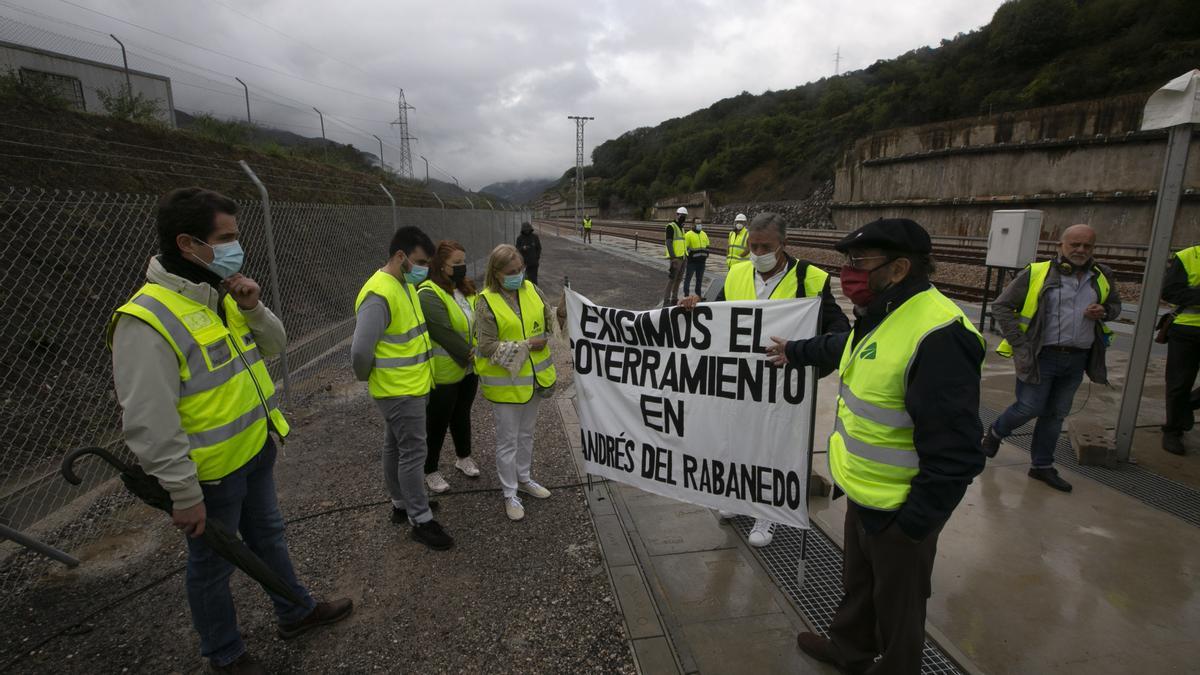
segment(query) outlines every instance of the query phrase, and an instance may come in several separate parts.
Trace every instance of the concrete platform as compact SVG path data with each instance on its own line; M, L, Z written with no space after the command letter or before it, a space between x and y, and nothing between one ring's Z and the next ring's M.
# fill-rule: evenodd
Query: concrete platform
M927 628L970 662L966 666L990 673L1197 673L1195 638L1200 630L1200 528L1096 480L1066 470L1063 475L1076 486L1072 494L1061 494L1027 477L1028 452L1008 443L971 487L942 534ZM724 664L740 666L739 672L795 671L796 651L784 637L786 619L794 629L804 623L777 589L766 588L755 570L757 558L728 527L704 521L694 508L621 488L611 490L614 512L630 516L622 521L652 598L658 600L664 638L676 644L681 668L721 672ZM1193 453L1183 458L1160 450L1157 426L1162 420L1163 353L1157 349L1149 367L1133 455L1140 467L1189 488L1200 488L1200 431L1185 440ZM1111 388L1085 383L1076 397L1075 414L1114 425L1126 366L1128 339L1121 336L1109 356ZM997 412L1013 402L1012 364L989 353L983 380L983 406ZM648 284L666 283L655 271L663 267L652 251L635 250L620 239L595 244L599 265L612 254L626 260L645 260ZM814 524L840 544L844 501L813 497L810 508ZM826 437L832 427L836 379L822 380L818 404L817 439ZM828 477L827 461L819 454L815 469ZM746 660L764 654L773 661L759 663ZM716 663L713 655L739 656ZM967 307L968 317L977 318L978 308ZM818 665L800 663L818 673Z

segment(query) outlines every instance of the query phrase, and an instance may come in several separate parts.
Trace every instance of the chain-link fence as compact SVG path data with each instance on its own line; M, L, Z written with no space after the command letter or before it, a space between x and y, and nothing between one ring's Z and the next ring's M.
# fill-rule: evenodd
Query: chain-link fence
M133 499L112 480L112 468L86 459L78 467L83 486L70 486L57 472L64 453L81 446L102 446L126 458L104 331L112 312L144 284L146 265L157 249L154 215L156 195L0 189L0 524L69 552L120 524ZM333 357L353 332L353 303L363 281L385 261L393 228L418 224L434 239L455 239L465 247L471 261L480 262L497 244L514 241L524 216L521 212L290 203L270 203L273 246L269 246L263 201L239 202L239 226L247 257L245 273L261 282L264 300L282 319L288 332L287 374L280 358L268 362L276 383L291 382L284 402L320 384L325 367L349 367ZM0 604L4 604L55 564L8 541L0 541ZM268 251L276 252L273 277Z

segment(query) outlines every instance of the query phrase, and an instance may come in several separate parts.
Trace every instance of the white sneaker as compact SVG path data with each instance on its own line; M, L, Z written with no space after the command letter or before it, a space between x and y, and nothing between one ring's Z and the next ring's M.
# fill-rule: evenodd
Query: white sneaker
M513 521L518 521L524 518L525 512L520 499L516 495L505 498L505 510L508 518Z
M748 537L748 541L750 545L760 548L768 546L772 542L774 523L763 519L757 519Z
M425 479L428 489L434 493L443 493L449 490L450 486L438 471L433 473L428 474Z
M551 495L550 491L533 480L518 484L518 491L523 492L537 499L548 499Z
M473 459L470 457L457 459L454 466L465 475L469 477L477 477L480 475L480 471Z
M738 515L730 511L722 510L718 510L718 514L721 521L727 521L732 519Z

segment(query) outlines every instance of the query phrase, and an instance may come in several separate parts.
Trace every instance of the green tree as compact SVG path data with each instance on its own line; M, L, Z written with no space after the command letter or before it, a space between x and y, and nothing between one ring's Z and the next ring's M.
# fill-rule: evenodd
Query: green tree
M131 94L131 90L127 84L122 84L115 93L107 88L97 89L96 94L100 99L105 112L111 116L140 123L161 123L160 116L164 110L160 101L146 96L140 92Z

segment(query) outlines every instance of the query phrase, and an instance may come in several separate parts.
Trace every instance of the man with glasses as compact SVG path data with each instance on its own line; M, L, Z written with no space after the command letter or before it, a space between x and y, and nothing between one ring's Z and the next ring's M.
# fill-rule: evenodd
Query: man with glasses
M1037 417L1032 437L1030 477L1060 491L1071 492L1072 485L1060 477L1054 467L1054 452L1064 422L1085 372L1092 381L1107 385L1105 354L1111 332L1102 322L1118 318L1121 312L1121 302L1112 271L1091 258L1097 234L1089 225L1079 224L1067 228L1061 237L1059 254L1053 260L1034 263L1024 269L993 304L995 317L1004 338L996 352L1013 360L1016 373L1016 400L997 420L982 440L982 450L989 456L995 456L1001 440L1029 421Z
M755 217L748 228L747 245L750 265L734 265L725 278L724 286L715 300L743 301L813 297L822 298L820 333L847 333L850 329L850 323L832 295L828 273L808 261L795 259L786 252L787 224L781 215L774 213L762 213ZM758 518L748 537L748 542L755 547L767 547L773 539L774 522ZM700 302L699 295L690 295L680 300L680 306L690 310ZM723 520L731 519L735 513L723 510L718 513ZM829 368L818 373L823 377L833 370Z
M944 525L985 462L979 447L980 424L978 414L984 340L954 303L941 294L928 280L933 271L930 236L917 223L906 219L880 219L845 236L834 248L847 255L840 273L843 292L854 304L856 321L852 331L787 342L775 336L767 356L775 364L840 369L841 379L836 422L828 443L830 470L836 485L834 497L848 496L844 529L843 596L826 638L805 631L797 636L798 647L811 657L855 673L919 673L924 641L925 614L938 538Z

